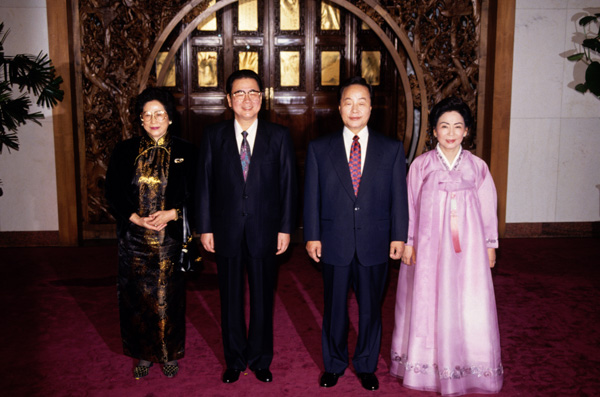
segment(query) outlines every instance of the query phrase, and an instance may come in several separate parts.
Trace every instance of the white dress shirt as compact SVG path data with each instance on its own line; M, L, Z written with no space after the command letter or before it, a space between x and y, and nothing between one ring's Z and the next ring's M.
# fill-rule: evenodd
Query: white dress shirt
M258 119L257 118L249 128L245 130L248 134L247 139L250 149L250 153L252 156L254 144L257 132ZM242 151L241 150L241 146L243 139L242 133L244 130L240 125L237 120L234 120L235 137L236 137L238 152Z
M361 175L363 172L367 150L369 133L368 132L368 127L365 127L357 134L359 137L358 143L359 141L361 148ZM355 134L346 127L344 127L343 132L344 143L347 157L348 161L350 160L350 156L351 148L353 142L353 138Z

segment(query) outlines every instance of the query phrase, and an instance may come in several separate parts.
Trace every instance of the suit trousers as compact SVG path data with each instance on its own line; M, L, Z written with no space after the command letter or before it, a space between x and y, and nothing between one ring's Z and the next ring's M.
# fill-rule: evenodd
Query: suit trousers
M322 333L322 348L325 372L343 373L348 366L348 332L349 320L347 303L349 288L352 284L358 304L359 312L359 326L357 342L352 362L357 373L372 373L376 370L380 350L382 326L381 319L381 306L388 269L388 263L372 266L361 266L356 255L349 266L335 266L323 263L324 295L325 306L324 311Z
M273 312L274 288L276 277L276 261L275 254L264 258L252 258L248 251L247 243L244 238L241 254L235 257L226 257L219 255L215 255L216 259L220 292L222 333L224 352L227 368L243 371L248 365L251 370L268 369L273 357ZM247 270L250 301L250 316L248 330L246 330L245 311L245 276Z

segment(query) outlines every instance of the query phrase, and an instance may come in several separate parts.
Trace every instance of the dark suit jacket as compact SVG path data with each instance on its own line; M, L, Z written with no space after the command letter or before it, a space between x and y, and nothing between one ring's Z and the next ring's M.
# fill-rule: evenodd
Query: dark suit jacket
M289 233L293 231L297 199L296 164L289 130L281 125L259 120L247 178L244 182L238 146L235 137L234 120L229 120L207 127L204 131L201 145L196 187L197 201L197 213L196 232L201 233L213 233L216 253L223 256L232 257L239 254L244 233L247 240L251 256L258 258L276 254L277 233Z
M322 244L321 260L329 265L348 266L356 254L361 265L370 266L386 263L388 259L390 241L407 241L408 217L405 156L401 142L384 136L369 129L369 138L364 166L357 198L354 194L344 143L342 131L317 139L309 144L305 168L304 223L304 240L309 241L319 240Z
M138 211L138 202L137 189L133 181L135 173L135 160L139 153L139 148L141 137L135 137L118 143L113 150L106 175L105 193L111 213L116 218L118 237L123 237L130 223L129 218L131 214ZM197 149L190 143L177 137L172 137L172 143L169 170L168 182L165 194L165 210L176 209L181 209L185 203L188 212L192 215L192 199L197 159ZM167 227L170 236L182 241L182 222L168 222Z

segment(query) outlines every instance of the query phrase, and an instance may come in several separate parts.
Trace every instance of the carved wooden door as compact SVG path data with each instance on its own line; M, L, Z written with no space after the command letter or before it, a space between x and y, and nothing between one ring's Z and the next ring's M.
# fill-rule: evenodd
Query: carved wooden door
M180 52L166 85L171 86L180 104L182 136L198 145L204 126L233 116L227 104L224 88L226 79L234 70L245 68L254 70L262 77L265 87L262 110L259 117L288 126L292 134L299 163L302 167L308 142L315 137L337 130L342 126L338 110L337 93L340 81L354 75L363 75L374 87L375 95L370 127L389 135L402 136L404 126L398 126L399 98L397 76L394 64L376 35L360 20L334 3L315 0L241 0L219 11L201 24L187 40Z

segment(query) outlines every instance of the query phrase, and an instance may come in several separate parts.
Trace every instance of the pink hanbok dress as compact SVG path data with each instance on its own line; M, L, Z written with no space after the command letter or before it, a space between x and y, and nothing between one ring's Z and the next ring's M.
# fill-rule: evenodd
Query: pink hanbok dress
M461 395L469 393L495 393L501 390L503 374L495 300L487 248L497 248L498 242L495 187L488 168L484 161L466 151L461 151L451 169L440 150L436 148L420 156L412 163L407 177L409 206L409 233L407 245L415 247L416 265L401 264L396 297L395 320L391 354L392 358L391 375L403 378L403 386L413 389L439 392L443 395Z

